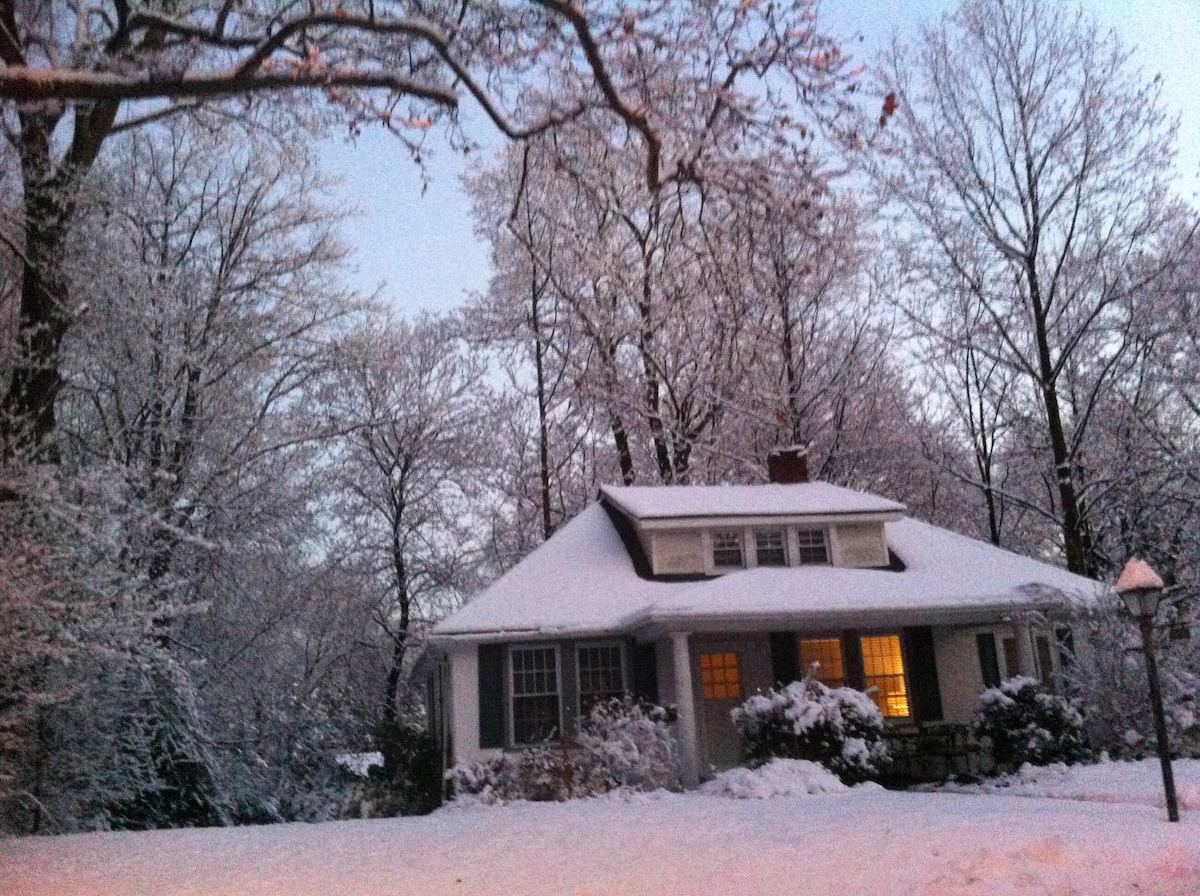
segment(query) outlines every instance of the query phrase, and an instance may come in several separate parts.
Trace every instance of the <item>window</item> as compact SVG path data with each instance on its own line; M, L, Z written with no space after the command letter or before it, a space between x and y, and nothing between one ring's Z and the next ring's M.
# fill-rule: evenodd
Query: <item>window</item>
M514 745L532 744L556 736L560 729L558 670L557 650L553 647L515 648L511 651L512 736Z
M700 655L700 666L702 691L704 699L725 699L730 698L741 699L740 679L737 653L724 653L704 654Z
M900 639L898 635L862 637L861 642L866 687L876 689L872 696L886 718L903 718L910 716L909 701L904 674L904 667Z
M828 562L828 556L825 531L821 529L801 529L797 531L798 555L797 559L799 564L823 564Z
M841 641L837 638L824 638L822 639L803 639L800 643L800 654L802 670L806 675L814 663L819 665L813 678L827 686L833 688L845 686L845 681Z
M741 541L741 533L736 531L723 531L712 533L712 556L714 566L720 568L743 567L743 560Z
M755 532L755 551L757 566L786 566L785 538L783 530L761 530Z
M595 703L615 697L620 698L625 692L621 644L608 644L606 645L582 646L577 649L577 662L580 708L581 713L587 713Z

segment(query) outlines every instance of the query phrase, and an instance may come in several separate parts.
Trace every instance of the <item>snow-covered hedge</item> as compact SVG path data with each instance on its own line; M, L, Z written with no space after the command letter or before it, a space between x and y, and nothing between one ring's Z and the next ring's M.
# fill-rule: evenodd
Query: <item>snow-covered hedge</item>
M488 761L457 766L446 774L456 794L472 794L486 801L525 799L537 801L554 801L600 794L616 790L648 791L679 786L679 767L676 743L663 708L637 702L629 697L598 703L570 737L533 746Z
M989 747L993 759L1001 769L1015 769L1026 763L1034 765L1047 765L1058 762L1069 764L1090 760L1095 756L1087 742L1082 715L1068 700L1046 692L1040 683L1030 678L1018 676L1003 681L998 687L986 689L981 695L978 708L971 724L972 733Z
M888 761L882 712L865 693L849 688L830 688L810 677L754 696L731 712L734 725L744 737L745 756L753 767L775 758L804 759L822 764L848 784L872 778L882 772Z

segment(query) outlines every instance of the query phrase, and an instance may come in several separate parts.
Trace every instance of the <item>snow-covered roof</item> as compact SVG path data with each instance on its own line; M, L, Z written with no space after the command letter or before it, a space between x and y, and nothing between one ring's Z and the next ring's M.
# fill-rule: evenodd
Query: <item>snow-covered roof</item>
M820 516L872 514L896 515L905 512L905 505L878 496L822 482L808 482L793 484L706 486L605 486L600 490L603 496L638 521L660 519L772 516Z
M639 577L623 541L602 505L594 503L484 592L434 628L434 638L491 638L502 633L509 640L611 633L641 633L681 625L691 631L753 629L785 623L840 626L974 623L1020 609L1053 607L1066 599L1091 600L1099 584L1061 569L907 517L884 523L889 547L905 565L904 570L838 568L824 565L747 569L699 581L663 581Z

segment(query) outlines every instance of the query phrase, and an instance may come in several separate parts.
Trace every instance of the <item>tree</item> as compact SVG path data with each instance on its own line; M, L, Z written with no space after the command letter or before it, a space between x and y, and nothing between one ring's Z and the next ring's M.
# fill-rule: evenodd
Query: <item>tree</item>
M355 618L336 564L315 562L319 542L309 507L318 494L310 470L326 421L308 408L329 368L329 345L354 305L330 284L342 250L330 236L334 218L317 204L321 188L303 156L254 145L231 151L224 137L178 120L128 135L93 172L70 241L72 287L89 305L65 341L59 464L0 466L6 490L21 500L0 502L0 556L15 572L0 585L16 638L6 644L1 678L13 688L0 697L0 726L12 732L10 777L4 782L5 822L18 830L68 830L81 826L139 827L286 816L304 761L353 729L329 704L347 701L326 657L355 643L367 626ZM359 671L361 663L342 660L337 667Z
M163 9L142 9L112 1L30 3L0 2L0 93L6 137L21 169L21 214L18 232L1 234L22 268L14 359L0 414L4 452L42 451L55 426L55 405L62 386L59 351L74 314L64 270L66 243L78 206L78 189L111 135L204 105L312 90L345 109L353 126L377 120L404 136L414 153L434 118L456 111L461 93L469 94L506 136L526 138L587 111L608 110L610 126L624 127L643 151L645 182L652 191L668 180L695 176L693 147L703 144L705 125L671 145L661 135L671 122L655 111L656 96L641 91L640 70L668 47L695 53L695 65L712 67L707 103L714 119L729 115L762 127L778 105L760 102L787 89L796 95L825 80L838 61L836 47L815 44L803 8L785 10L757 3L686 6L651 2L584 9L569 0L538 0L525 4L457 3L410 4L388 0L350 0L332 7L284 7L258 1L241 4L186 2ZM556 103L525 104L524 95L530 84L562 84ZM715 40L726 52L719 58L699 54Z
M329 413L344 436L328 461L337 492L335 509L342 540L354 539L347 549L372 588L371 616L384 641L386 682L379 701L381 721L393 726L402 716L402 685L406 682L414 645L429 626L461 601L472 583L483 528L469 501L481 492L479 470L486 455L489 414L485 413L481 392L482 364L467 356L449 320L423 319L411 324L383 319L367 325L341 342L338 353L338 371Z
M924 31L922 44L912 57L895 52L882 88L890 94L881 141L889 163L875 167L879 181L907 215L916 243L907 255L918 276L905 307L923 337L1002 366L1020 378L1020 387L1006 390L1010 408L1037 407L1039 462L1047 497L1026 500L1056 522L1062 555L1072 572L1099 573L1089 506L1089 475L1082 462L1100 398L1128 356L1130 322L1138 297L1153 289L1178 262L1191 231L1179 240L1177 222L1188 217L1170 190L1174 130L1159 105L1157 83L1142 83L1118 40L1078 13L1030 0L1002 3L968 0L953 15Z

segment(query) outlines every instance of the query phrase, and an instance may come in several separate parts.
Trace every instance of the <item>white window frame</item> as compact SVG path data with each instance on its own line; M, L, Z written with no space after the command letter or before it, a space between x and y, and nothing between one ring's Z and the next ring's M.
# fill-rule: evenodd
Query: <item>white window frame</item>
M787 527L755 527L752 531L751 535L754 547L754 566L786 567L791 565L790 561L791 555L789 548L790 537ZM759 535L778 535L780 540L779 548L782 553L782 563L762 564L759 554Z
M616 648L618 652L618 665L622 685L618 697L629 691L629 674L626 651L624 643L618 640L580 642L575 645L575 677L576 697L580 714L584 713L584 700L585 696L582 684L582 673L580 659L580 655L583 650L599 648Z
M747 548L744 528L729 527L711 530L708 534L708 544L707 561L713 571L729 571L746 568ZM736 538L740 561L736 563L717 563L717 550L731 550L731 548L718 548L717 539L726 536Z
M792 542L795 547L792 565L800 566L807 565L829 565L831 561L831 549L829 531L826 527L806 526L798 526L792 529L793 536ZM806 533L819 534L822 538L824 554L821 560L806 559L804 551L814 549L814 545L801 543L801 536Z
M556 698L558 720L554 730L560 738L563 730L563 698L561 653L557 644L522 644L510 646L507 652L507 693L508 709L507 740L509 744L519 747L528 745L535 742L518 741L516 735L516 700L520 697L547 697L552 692L528 693L517 694L516 689L516 671L514 667L514 658L517 653L525 651L538 651L549 650L553 652L554 662L555 689L554 694Z

